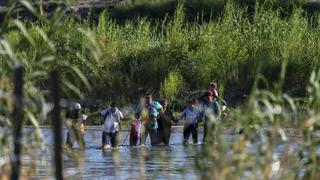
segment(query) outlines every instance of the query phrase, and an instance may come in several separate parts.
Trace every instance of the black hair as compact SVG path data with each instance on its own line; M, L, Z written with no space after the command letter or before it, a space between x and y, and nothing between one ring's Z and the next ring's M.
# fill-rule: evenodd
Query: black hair
M194 99L189 99L188 102L190 104L196 104L197 102L197 100L193 98Z
M148 93L147 94L146 93L144 97L147 98L152 98L152 95Z
M117 103L116 102L112 102L111 105L111 107L118 107Z

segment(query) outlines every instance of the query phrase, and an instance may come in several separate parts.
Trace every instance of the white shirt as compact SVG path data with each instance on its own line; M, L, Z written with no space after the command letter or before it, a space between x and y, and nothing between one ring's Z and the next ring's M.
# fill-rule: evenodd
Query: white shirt
M119 130L119 123L122 118L123 118L123 114L118 110L115 112L113 113L110 108L109 110L105 110L101 111L101 115L104 116L106 116L104 124L102 126L102 131L109 133L111 133L115 132Z
M142 131L142 123L141 118L137 119L135 118L132 123L133 125L134 130L138 135L139 137Z

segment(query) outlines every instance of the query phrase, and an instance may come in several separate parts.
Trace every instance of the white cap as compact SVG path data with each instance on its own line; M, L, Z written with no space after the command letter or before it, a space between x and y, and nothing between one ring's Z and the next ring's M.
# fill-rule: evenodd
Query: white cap
M82 117L83 121L87 120L88 116L84 114L82 114Z
M80 103L76 103L74 106L75 109L80 110L81 108L81 107Z

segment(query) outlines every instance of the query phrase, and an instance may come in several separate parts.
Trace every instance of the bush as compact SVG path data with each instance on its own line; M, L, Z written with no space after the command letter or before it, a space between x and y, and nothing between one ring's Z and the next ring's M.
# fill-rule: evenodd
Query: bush
M174 72L170 72L161 85L160 92L161 97L168 99L171 102L175 102L178 95L180 93L184 90L184 83L183 79L180 74L180 73L173 71Z

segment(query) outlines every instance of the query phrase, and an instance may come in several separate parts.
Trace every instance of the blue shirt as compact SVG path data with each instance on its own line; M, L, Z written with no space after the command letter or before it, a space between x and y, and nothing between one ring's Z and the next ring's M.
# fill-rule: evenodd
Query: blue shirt
M162 109L162 105L158 102L157 101L153 101L149 104L144 104L144 106L138 105L137 110L136 108L136 112L142 113L142 116L147 116L145 115L149 116L150 115L149 119L152 120L157 119L158 114L159 114L158 110ZM155 121L154 124L154 129L157 129L158 128L158 124L157 121ZM144 113L147 112L148 114L148 115L146 114Z
M202 106L202 113L204 114L205 120L206 121L208 121L210 116L213 115L216 117L219 117L221 113L220 107L217 101L212 101L214 102L205 102Z
M199 118L200 118L200 111L195 108L191 109L188 107L189 108L185 108L183 112L177 117L177 120L183 119L184 117L185 121L186 119L185 126L188 126L192 124L196 124L197 123Z

